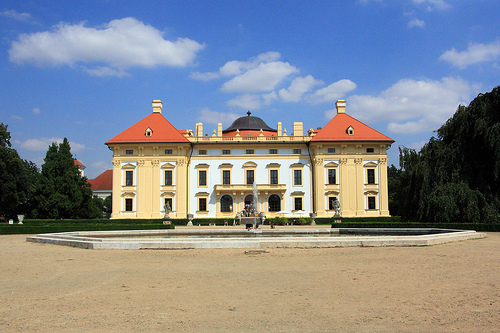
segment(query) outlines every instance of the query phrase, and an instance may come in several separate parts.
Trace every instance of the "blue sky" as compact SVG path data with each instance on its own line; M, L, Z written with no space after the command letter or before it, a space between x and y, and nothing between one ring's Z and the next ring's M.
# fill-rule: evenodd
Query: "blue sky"
M195 122L204 122L204 132L210 134L220 121L225 127L248 110L274 128L279 120L290 133L293 121L303 121L305 130L323 126L333 117L336 99L346 99L346 112L397 141L388 152L391 164L398 165L398 145L419 149L454 112L460 103L467 104L479 93L489 91L500 84L500 2L496 0L420 0L284 1L129 1L119 0L97 1L3 1L0 5L0 121L9 126L13 145L22 157L41 165L50 142L58 142L67 137L77 158L86 165L86 176L92 179L111 166L112 154L103 143L151 113L151 100L160 99L163 103L163 115L178 129L195 129Z

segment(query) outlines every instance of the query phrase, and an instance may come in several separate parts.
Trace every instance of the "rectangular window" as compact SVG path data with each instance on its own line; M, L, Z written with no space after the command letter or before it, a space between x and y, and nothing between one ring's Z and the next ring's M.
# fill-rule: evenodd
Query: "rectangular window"
M125 201L125 211L129 212L133 211L133 199L129 198L126 198Z
M199 204L198 211L207 211L207 199L205 198L199 198Z
M295 211L303 210L302 209L302 197L297 197L294 199L294 203Z
M223 170L223 184L225 185L229 185L231 181L230 170Z
M246 184L248 185L252 185L254 182L254 170L247 170L246 175L247 175L247 179Z
M375 210L376 208L376 197L372 196L368 197L368 209L371 210Z
M222 155L231 155L231 150L222 150Z
M207 150L198 150L198 155L207 155Z
M165 149L165 154L167 155L171 155L173 152L173 150L171 149Z
M206 186L207 184L207 171L205 170L200 170L199 173L199 186Z
M369 153L374 153L374 148L366 148L366 152Z
M166 209L167 208L166 206L168 203L168 209L169 208L171 212L173 209L172 202L172 198L165 198L164 203L164 209Z
M278 184L278 170L270 170L270 184Z
M375 184L375 169L367 169L367 184Z
M336 169L328 169L328 183L329 185L333 185L336 184Z
M133 186L133 171L126 171L126 180L125 185L128 186Z
M247 155L253 155L255 153L253 149L247 149L246 152Z
M337 200L337 198L335 197L328 197L328 210L335 210L335 203Z
M278 149L269 149L269 154L278 154Z
M328 148L328 153L335 153L335 148Z
M299 154L300 156L301 153L301 149L293 149L293 154Z
M165 185L167 186L171 186L172 184L172 170L165 170Z
M125 151L126 155L133 155L133 150L127 150Z
M295 186L299 186L302 185L302 170L294 170L294 184Z

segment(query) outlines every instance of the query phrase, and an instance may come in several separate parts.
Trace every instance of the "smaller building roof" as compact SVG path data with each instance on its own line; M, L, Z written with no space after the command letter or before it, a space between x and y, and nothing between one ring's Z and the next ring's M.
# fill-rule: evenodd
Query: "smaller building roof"
M112 190L112 186L113 174L112 170L106 170L100 175L94 179L88 179L88 183L92 184L91 185L91 189L94 190Z
M74 164L78 166L78 167L82 167L85 168L85 167L81 162L76 159L74 159Z

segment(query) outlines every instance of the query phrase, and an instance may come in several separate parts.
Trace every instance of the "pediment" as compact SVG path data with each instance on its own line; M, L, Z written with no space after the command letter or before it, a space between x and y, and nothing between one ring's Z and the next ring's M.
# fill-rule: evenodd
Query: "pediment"
M243 164L244 169L245 168L253 167L257 167L257 164L254 162L250 161Z
M124 165L121 167L124 169L135 169L136 167L136 165L129 163Z
M176 168L174 167L176 166L170 163L166 163L162 165L161 168L168 169Z

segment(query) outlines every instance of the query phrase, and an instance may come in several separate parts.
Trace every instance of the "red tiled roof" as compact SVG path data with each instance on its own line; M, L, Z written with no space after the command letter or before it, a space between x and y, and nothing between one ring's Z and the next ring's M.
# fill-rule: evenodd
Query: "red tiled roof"
M76 159L74 159L74 164L78 166L82 166L85 167L81 162Z
M159 113L152 113L143 119L106 142L106 144L123 143L145 143L168 142L189 142L168 120ZM152 131L151 136L146 136L146 131L149 127Z
M111 190L112 188L113 171L111 170L106 170L100 175L94 179L88 179L88 183L92 184L91 185L91 189L94 190Z
M310 140L313 141L387 141L394 142L394 140L370 127L350 116L344 113L339 113L325 126ZM352 135L348 134L347 130L351 125L355 133Z

